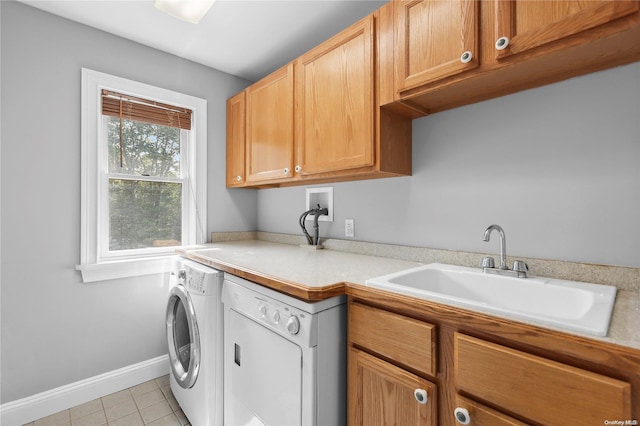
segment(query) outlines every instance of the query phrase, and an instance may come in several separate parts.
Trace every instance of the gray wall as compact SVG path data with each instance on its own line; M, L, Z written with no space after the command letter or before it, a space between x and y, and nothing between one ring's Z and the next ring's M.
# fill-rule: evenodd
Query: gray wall
M344 239L344 218L355 218L355 240L479 252L498 252L497 237L487 244L481 241L484 229L494 222L505 228L508 254L541 258L640 267L640 62L629 65L492 100L424 117L413 121L413 176L407 177L334 184L334 222L320 224L321 235ZM305 186L280 189L261 190L258 194L258 230L271 232L300 233L297 220L305 205Z
M161 355L166 352L163 323L167 286L159 277L136 278L83 285L73 266L79 262L80 218L80 68L85 67L204 98L209 101L209 231L261 231L299 233L297 218L304 209L304 187L254 191L224 188L225 99L247 85L245 81L13 2L1 2L2 95L1 212L1 404ZM335 223L321 223L321 235L342 238L344 218L354 218L357 240L474 251L498 251L497 242L481 243L483 228L494 222L506 228L509 253L517 255L640 267L640 62L597 74L414 120L414 173L412 177L334 184Z
M2 162L1 297L1 403L11 401L165 354L164 315L168 288L161 275L85 284L73 267L80 262L80 70L84 67L208 99L209 176L208 181L208 230L254 230L256 226L256 191L226 191L225 186L225 99L249 84L243 80L40 11L19 3L1 1Z

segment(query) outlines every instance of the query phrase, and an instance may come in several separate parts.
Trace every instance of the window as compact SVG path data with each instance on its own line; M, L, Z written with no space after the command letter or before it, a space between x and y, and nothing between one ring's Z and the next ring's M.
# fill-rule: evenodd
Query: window
M197 244L205 241L206 195L206 100L89 70L82 69L82 195L81 264L77 267L82 273L84 282L162 272L165 260L175 252L176 246Z

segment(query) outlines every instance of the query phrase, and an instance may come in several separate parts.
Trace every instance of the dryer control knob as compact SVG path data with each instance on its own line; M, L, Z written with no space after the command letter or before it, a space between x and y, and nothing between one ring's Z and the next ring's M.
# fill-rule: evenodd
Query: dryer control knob
M293 315L288 318L286 325L286 329L291 333L289 334L295 335L299 332L300 326L299 319L295 316Z
M271 317L273 321L277 324L280 320L280 314L277 310L271 314Z
M267 312L267 307L265 305L261 304L260 303L258 310L259 308L259 313L264 316Z

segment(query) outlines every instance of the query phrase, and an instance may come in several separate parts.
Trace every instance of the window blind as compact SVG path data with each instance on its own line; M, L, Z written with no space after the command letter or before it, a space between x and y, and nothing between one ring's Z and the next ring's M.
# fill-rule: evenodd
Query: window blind
M191 130L191 122L192 110L167 104L110 91L102 89L102 114L119 118L144 122L183 129L187 130Z

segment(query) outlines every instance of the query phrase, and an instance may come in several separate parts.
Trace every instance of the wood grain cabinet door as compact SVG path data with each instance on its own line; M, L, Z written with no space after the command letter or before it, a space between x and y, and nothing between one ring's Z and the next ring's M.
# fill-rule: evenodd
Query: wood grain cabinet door
M530 50L548 43L558 41L581 32L603 25L625 16L638 12L640 4L637 0L557 0L537 1L515 0L497 0L496 5L496 20L495 49L496 58L502 58Z
M552 426L570 424L575 425L604 424L613 419L631 419L631 384L626 382L533 355L462 334L456 332L454 347L455 381L457 390L502 408L506 411L530 420L534 423Z
M397 364L427 375L435 377L437 361L436 327L431 324L401 315L354 302L349 305L349 320L348 324L349 338L352 343L372 353L379 355L383 358L391 359Z
M418 426L437 425L437 397L436 386L430 382L358 349L351 348L349 355L349 426Z
M478 67L478 2L471 0L414 0L412 1L396 1L395 6L396 40L396 90L400 92Z
M227 132L226 137L226 183L227 187L233 187L244 186L246 177L245 174L245 130L246 126L245 113L245 92L243 91L227 100L226 111L227 114L226 121Z
M472 400L457 395L456 398L456 410L450 414L451 423L456 424L463 422L465 418L469 420L469 425L480 426L527 426L526 424L505 414L485 406ZM459 423L454 423L454 420L458 414L457 409L464 409L468 414L462 416L458 422Z
M292 168L294 148L294 126L293 122L294 96L293 64L288 64L248 88L246 92L246 150L246 163L247 175L246 179L248 183L270 181L292 178L293 174Z
M374 16L368 16L300 57L296 61L296 104L297 172L302 175L310 175L374 165L374 126Z

